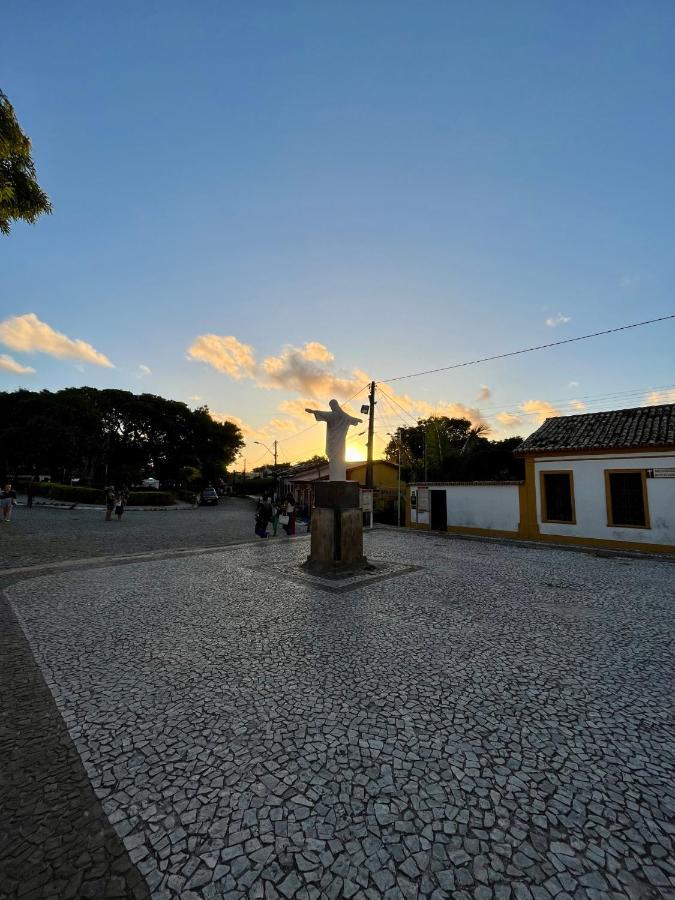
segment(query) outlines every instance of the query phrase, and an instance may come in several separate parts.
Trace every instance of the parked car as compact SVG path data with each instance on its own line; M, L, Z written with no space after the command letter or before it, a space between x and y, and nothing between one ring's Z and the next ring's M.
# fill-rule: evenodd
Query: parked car
M217 491L211 486L202 490L200 498L200 505L217 505L219 501Z
M160 484L159 480L155 478L150 477L145 479L141 482L141 486L146 489L151 489L160 490Z

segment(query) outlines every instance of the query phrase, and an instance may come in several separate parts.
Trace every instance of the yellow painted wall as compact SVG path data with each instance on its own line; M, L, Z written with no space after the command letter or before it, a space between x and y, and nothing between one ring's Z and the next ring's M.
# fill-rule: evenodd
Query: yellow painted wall
M398 472L396 467L384 464L380 461L374 461L373 466L373 480L375 489L396 489L398 482L397 478ZM366 480L366 463L361 464L347 470L347 476L348 480L357 481L363 486L365 486ZM401 481L402 491L405 491L406 483Z

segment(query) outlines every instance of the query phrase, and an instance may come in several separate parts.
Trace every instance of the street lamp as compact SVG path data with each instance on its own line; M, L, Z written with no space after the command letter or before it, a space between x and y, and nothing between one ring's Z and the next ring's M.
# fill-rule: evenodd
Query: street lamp
M395 435L389 432L387 434L397 441L398 447L398 467L397 490L397 524L400 528L401 520L400 522L401 516L401 444L400 427Z

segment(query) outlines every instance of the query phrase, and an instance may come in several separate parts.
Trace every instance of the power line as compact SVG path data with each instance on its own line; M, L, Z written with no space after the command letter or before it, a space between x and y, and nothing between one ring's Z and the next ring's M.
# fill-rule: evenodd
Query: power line
M479 364L487 362L563 345L619 332L673 319L675 318L675 313L665 316L600 331L563 340L516 350L487 357L414 373L393 377L386 379L381 379L381 383L388 383L404 379L412 378Z
M615 401L620 400L625 401L651 393L667 392L675 389L675 385L650 386L622 391L596 395L594 394L578 395L573 398L559 398L541 401L557 406L566 406L576 409L572 404L576 402L583 402L585 406L589 404L596 406L600 403L607 401ZM498 412L512 412L526 401L522 400L508 402L504 405L489 404L489 405L480 404L481 414L480 418L494 418ZM417 425L419 417L415 417L400 404L394 396L390 395L380 388L381 392L403 412L411 422ZM583 409L577 409L578 413L583 413ZM519 414L530 415L519 410ZM482 410L488 411L483 414Z

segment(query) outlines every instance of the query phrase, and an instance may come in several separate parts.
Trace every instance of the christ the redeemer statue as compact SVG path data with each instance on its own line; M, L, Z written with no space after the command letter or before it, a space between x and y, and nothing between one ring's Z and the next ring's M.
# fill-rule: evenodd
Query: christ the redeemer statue
M314 415L317 421L325 421L327 425L326 444L326 454L329 460L329 481L346 481L345 448L347 432L350 426L358 424L363 420L351 416L343 411L336 400L332 399L329 403L330 411L307 409L305 411Z

